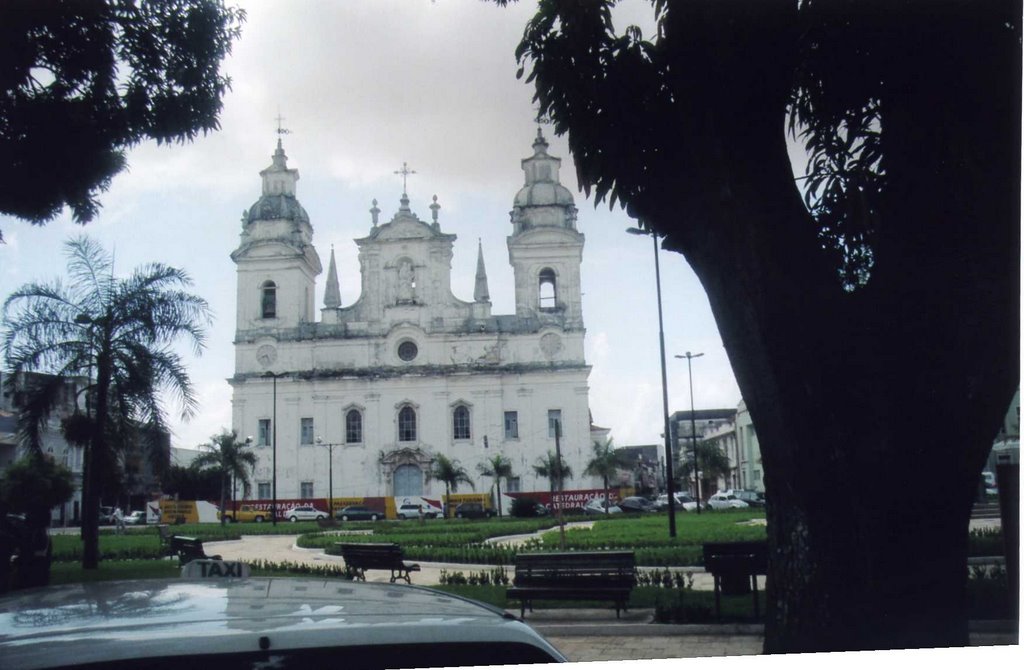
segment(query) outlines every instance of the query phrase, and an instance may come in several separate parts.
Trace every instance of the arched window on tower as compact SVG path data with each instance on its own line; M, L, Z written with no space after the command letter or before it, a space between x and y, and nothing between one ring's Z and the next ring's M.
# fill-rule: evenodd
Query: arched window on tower
M261 288L261 318L276 318L276 284L271 281L265 281Z
M401 408L398 415L398 430L400 442L409 442L416 441L416 411L411 407L407 405Z
M541 310L552 311L556 309L557 305L556 277L554 271L549 268L544 268L539 274L539 306Z

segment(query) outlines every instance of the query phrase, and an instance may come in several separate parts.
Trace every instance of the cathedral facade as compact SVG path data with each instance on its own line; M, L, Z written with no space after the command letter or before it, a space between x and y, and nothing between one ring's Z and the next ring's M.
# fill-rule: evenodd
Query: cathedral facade
M280 140L271 166L262 171L262 195L243 216L240 244L230 256L238 269L232 425L240 436L251 436L259 461L254 473L253 499L317 499L331 497L442 497L445 485L426 476L437 454L458 460L473 479L477 493L489 491L493 480L478 473L478 465L500 453L512 462L511 491L548 491L549 480L534 473L533 466L558 446L573 475L565 481L565 489L590 488L596 481L583 475L592 450L580 274L584 237L577 229L577 212L571 193L559 183L560 159L547 154L548 145L538 130L532 156L521 161L526 183L514 197L507 247L515 281L515 314L493 315L482 253L478 251L476 281L472 302L453 296L451 282L454 235L443 232L435 195L429 222L417 218L404 191L396 213L385 222L374 200L366 236L357 239L362 291L354 304L342 305L333 248L328 263L322 308L314 306L315 282L323 269L308 215L296 198L297 170L289 168Z

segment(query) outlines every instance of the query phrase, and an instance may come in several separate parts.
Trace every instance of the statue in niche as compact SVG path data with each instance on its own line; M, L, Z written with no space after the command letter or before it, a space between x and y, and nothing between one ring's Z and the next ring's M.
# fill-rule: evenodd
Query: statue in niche
M401 303L413 302L415 298L415 277L413 265L409 260L403 260L400 264L398 268L397 301Z

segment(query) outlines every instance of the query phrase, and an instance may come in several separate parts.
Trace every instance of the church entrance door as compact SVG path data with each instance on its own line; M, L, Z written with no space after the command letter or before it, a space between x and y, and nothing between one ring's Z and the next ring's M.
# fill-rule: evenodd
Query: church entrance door
M394 472L393 480L394 482L394 494L396 497L403 496L423 496L423 473L419 467L411 464L406 464L398 467Z

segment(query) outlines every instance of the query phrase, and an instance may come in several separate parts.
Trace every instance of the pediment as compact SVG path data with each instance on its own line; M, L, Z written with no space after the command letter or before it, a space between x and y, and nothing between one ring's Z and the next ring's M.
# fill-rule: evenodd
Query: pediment
M374 239L380 241L418 239L431 239L438 234L428 225L416 219L411 218L395 219L381 227Z

